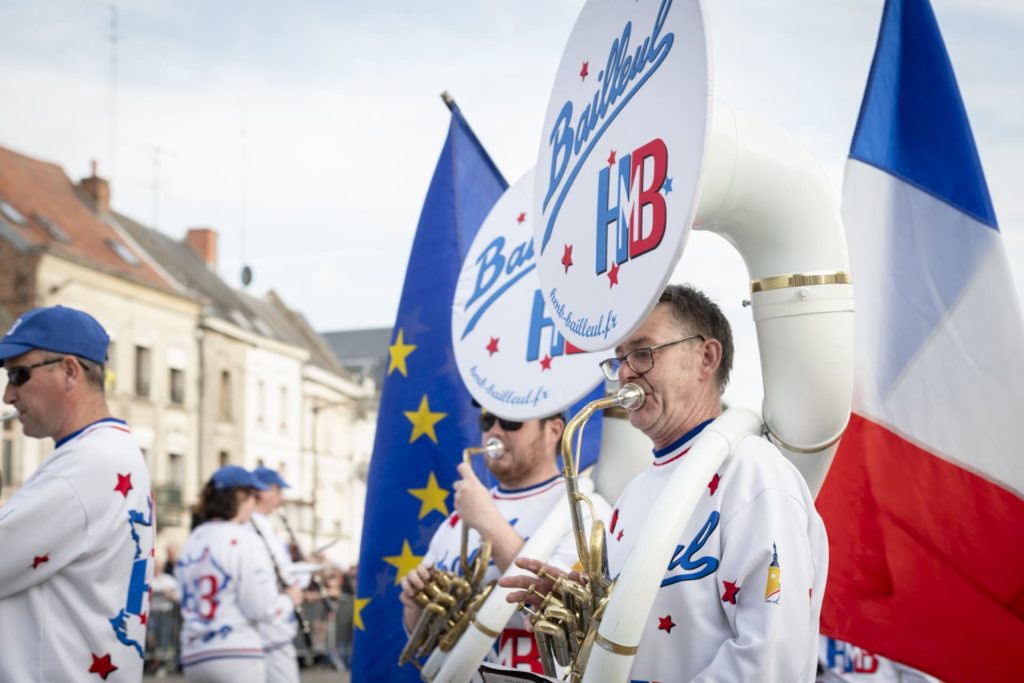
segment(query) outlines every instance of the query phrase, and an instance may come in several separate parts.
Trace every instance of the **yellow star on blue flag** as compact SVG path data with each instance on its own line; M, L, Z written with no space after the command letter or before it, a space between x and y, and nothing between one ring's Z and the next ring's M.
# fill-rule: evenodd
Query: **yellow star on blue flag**
M404 411L404 415L412 423L413 427L409 440L410 444L415 442L420 437L426 435L437 445L438 441L434 427L440 421L446 417L448 413L438 412L432 412L429 405L428 396L424 394L416 411Z
M421 505L419 513L418 519L422 519L434 510L441 512L444 517L448 516L449 512L446 504L446 500L450 492L438 486L437 480L434 472L431 472L425 487L408 489L409 493L421 501Z

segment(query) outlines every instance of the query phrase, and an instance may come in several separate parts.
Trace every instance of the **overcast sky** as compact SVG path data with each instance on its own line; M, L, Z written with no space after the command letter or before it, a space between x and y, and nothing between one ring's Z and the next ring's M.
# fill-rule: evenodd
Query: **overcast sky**
M421 204L447 129L448 112L437 95L447 88L510 183L534 164L551 81L582 0L464 0L433 2L119 0L115 99L111 94L111 3L88 0L6 0L0 4L0 24L6 28L0 47L0 146L60 164L74 181L87 174L91 158L112 182L112 202L118 210L178 238L191 226L213 226L221 235L219 273L236 285L243 262L255 270L253 293L274 289L321 330L392 325ZM716 101L779 122L807 144L832 178L837 196L881 16L883 0L732 0L709 1ZM1024 4L1017 0L932 0L968 110L1019 291L1024 296ZM749 313L738 307L747 287L739 257L711 235L694 238L674 280L692 280L717 296L737 325L739 358L755 357ZM759 391L755 362L734 388L746 398Z

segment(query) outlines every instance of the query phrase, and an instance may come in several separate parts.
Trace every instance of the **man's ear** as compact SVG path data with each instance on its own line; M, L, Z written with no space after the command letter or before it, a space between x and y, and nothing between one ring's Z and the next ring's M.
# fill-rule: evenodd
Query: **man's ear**
M709 339L704 342L701 360L701 369L700 376L702 380L706 380L715 376L722 361L723 351L721 343L715 339Z
M70 389L72 382L80 381L84 379L84 372L81 366L74 357L68 355L63 357L60 366L65 375L66 387Z

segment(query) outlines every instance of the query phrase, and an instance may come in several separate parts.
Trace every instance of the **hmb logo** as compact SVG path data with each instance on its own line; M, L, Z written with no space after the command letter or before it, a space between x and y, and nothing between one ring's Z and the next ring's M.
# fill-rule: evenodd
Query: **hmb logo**
M609 244L615 244L611 256L619 265L657 248L664 236L666 221L666 206L664 196L661 191L666 179L668 151L662 139L655 138L632 152L619 157L616 166L611 162L599 172L596 223L596 252L595 273L601 275L608 269Z

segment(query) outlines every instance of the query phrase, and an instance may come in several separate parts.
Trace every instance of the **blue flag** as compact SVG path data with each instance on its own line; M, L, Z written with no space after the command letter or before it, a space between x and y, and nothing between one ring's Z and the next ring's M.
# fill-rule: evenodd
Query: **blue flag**
M453 107L448 135L428 191L416 233L389 352L389 365L383 386L374 450L370 464L356 597L353 681L419 681L418 671L412 666L398 668L397 661L406 639L401 620L402 608L398 599L400 579L420 563L435 529L453 510L452 485L463 448L480 443L478 413L458 375L451 343L451 305L463 258L490 209L508 185L459 112Z

